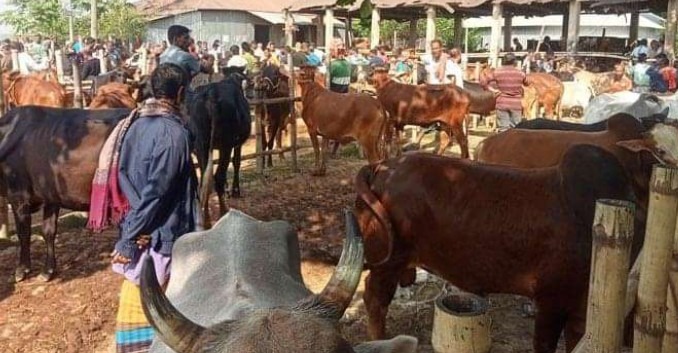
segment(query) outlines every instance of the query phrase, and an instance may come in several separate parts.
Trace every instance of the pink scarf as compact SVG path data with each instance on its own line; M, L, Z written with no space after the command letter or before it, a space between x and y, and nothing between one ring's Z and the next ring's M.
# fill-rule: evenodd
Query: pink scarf
M141 108L133 110L129 116L119 122L106 140L100 152L98 164L92 184L89 217L87 227L96 232L100 232L111 223L115 225L119 224L130 208L129 201L119 187L119 157L123 139L129 127L138 117L149 116L161 116L168 113L181 116L179 109L167 102L150 99L145 102Z

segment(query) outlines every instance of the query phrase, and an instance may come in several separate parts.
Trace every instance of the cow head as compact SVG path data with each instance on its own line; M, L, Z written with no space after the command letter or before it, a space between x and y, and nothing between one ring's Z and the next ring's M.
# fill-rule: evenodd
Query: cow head
M660 123L654 125L651 129L643 134L643 138L639 139L626 140L617 142L618 145L636 153L644 151L648 152L661 163L674 166L678 166L678 127L673 124L664 124Z
M300 70L298 76L298 82L303 85L309 83L314 82L316 74L317 69L315 66L307 65L302 65L304 66L300 66Z
M158 338L177 353L222 353L231 352L254 353L272 352L321 353L415 353L418 341L413 337L401 336L389 341L380 341L370 342L353 347L340 335L337 323L349 305L359 283L363 264L364 251L358 224L351 212L346 211L347 237L341 257L334 273L325 288L317 295L311 295L288 307L260 308L252 309L238 319L225 321L208 327L204 327L188 319L172 305L165 295L157 280L153 263L150 257L145 261L142 269L141 286L142 305L147 318L156 331Z
M275 65L267 65L262 68L260 75L253 78L254 90L257 92L270 95L277 90L279 86L283 76L281 72L279 67Z

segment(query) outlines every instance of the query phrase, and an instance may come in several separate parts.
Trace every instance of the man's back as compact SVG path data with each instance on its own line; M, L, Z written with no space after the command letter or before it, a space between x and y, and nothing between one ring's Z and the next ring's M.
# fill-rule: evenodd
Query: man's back
M200 72L200 67L198 61L191 55L187 52L176 46L172 45L160 55L159 60L159 64L170 63L175 64L183 68L188 73L191 78Z

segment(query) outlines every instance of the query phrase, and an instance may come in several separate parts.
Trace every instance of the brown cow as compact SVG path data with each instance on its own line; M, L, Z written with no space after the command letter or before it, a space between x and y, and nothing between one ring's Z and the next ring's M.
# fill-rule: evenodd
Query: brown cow
M533 119L537 117L540 106L544 106L544 114L546 118L555 118L560 119L560 105L564 90L562 82L556 76L546 73L532 73L527 75L526 80L528 83L528 87L526 87L523 102L524 115L529 119Z
M483 162L523 168L541 168L557 165L567 150L571 147L578 144L591 144L602 148L616 156L624 167L633 184L635 193L641 206L646 206L648 201L648 187L654 158L649 155L639 156L635 153L630 153L627 148L620 147L620 141L631 140L643 140L646 136L657 135L660 139L655 144L659 152L654 153L667 159L667 163L675 164L678 159L678 153L668 153L672 148L678 146L678 141L671 142L671 131L675 134L672 139L678 138L678 129L671 125L657 124L647 133L641 122L627 114L621 113L613 116L607 122L607 130L598 132L577 131L535 130L513 129L485 139L476 150L476 160Z
M462 158L469 158L468 145L468 139L462 127L471 102L469 94L455 85L409 85L396 82L388 76L388 71L383 69L375 69L371 79L377 91L378 99L389 113L391 121L397 131L401 133L405 125L429 126L441 122L444 131L450 136L454 136L460 145ZM451 142L441 140L441 145L438 153L442 154Z
M316 67L302 67L299 80L302 90L302 117L307 127L310 138L314 148L316 169L312 175L325 175L327 151L330 139L343 143L356 139L365 152L370 163L375 163L380 159L384 158L384 150L380 144L388 124L386 112L378 101L368 95L351 93L342 94L329 91L314 81ZM318 135L323 137L322 150L318 141Z
M133 95L133 88L127 84L115 82L112 82L100 87L99 88L89 107L91 109L127 108L132 109L136 108L136 101Z
M5 97L5 102L8 107L12 107L30 105L34 105L52 107L67 107L67 99L66 91L62 86L57 83L40 79L34 75L26 76L15 73L8 73L3 75L3 85Z
M411 154L376 165L364 166L355 179L357 194L355 210L365 241L366 260L370 267L364 297L368 319L368 332L371 339L384 337L387 311L399 282L410 280L415 267L419 266L441 277L464 290L481 295L492 293L507 293L527 296L534 300L538 309L535 325L534 351L538 353L555 353L561 331L565 330L568 351L572 349L584 333L591 253L591 228L596 200L603 198L633 201L631 186L617 158L597 146L581 145L569 149L558 166L534 170L480 164L476 162L423 154ZM642 230L642 216L639 211L636 226Z

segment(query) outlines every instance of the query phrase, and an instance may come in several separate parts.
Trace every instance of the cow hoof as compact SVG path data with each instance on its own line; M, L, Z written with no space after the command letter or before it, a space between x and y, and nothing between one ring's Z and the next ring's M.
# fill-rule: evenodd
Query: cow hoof
M16 269L14 278L14 282L17 283L24 281L28 276L30 273L30 269L21 267Z
M55 275L55 270L53 269L49 269L51 270L44 271L39 275L39 279L44 282L48 282L52 280L53 279Z

